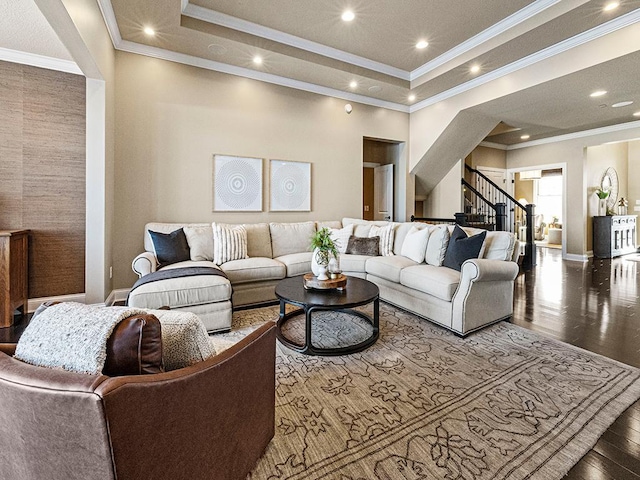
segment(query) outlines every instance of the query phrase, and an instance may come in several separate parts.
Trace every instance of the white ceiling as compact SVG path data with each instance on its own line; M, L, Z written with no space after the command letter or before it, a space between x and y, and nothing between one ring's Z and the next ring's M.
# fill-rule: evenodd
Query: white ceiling
M619 8L605 13L602 7L609 0L500 0L480 1L458 0L268 0L98 0L117 49L146 54L322 94L409 112L471 87L475 82L565 44L579 44L584 38L594 38L613 32L616 22L630 24L640 21L640 0L621 0ZM640 110L640 40L635 53L472 108L522 130L489 137L490 141L507 145L521 143L520 132L526 130L533 140L583 130L639 120L630 114ZM32 0L0 0L0 47L69 60L70 56ZM595 103L586 93L605 84L610 95ZM347 6L356 14L354 21L346 24L339 17ZM634 106L614 109L609 106L617 100L634 100ZM417 50L414 44L422 38L430 43L425 50ZM151 38L141 31L148 25L157 33ZM480 71L473 75L468 67L478 63ZM251 59L259 54L264 62L257 66ZM357 88L349 87L352 81L357 81Z
M35 4L32 0L0 0L0 48L19 51L64 60L72 60L71 56Z

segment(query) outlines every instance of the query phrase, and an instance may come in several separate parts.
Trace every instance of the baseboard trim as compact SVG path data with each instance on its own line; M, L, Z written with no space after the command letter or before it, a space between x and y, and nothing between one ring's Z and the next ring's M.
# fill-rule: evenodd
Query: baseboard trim
M566 254L564 260L571 261L583 262L587 262L588 260L588 256L586 255L572 254Z
M113 306L117 302L125 302L131 289L117 289L112 291L105 301L105 305L109 306Z
M48 301L61 302L70 302L85 303L86 296L84 292L80 294L76 294L56 296L35 298L28 300L28 305L27 307L28 313L32 313L43 303Z

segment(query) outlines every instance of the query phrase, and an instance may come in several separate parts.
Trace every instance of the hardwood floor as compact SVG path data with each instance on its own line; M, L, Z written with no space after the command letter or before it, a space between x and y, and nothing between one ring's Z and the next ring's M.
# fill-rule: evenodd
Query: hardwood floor
M640 367L640 263L623 258L609 259L591 259L586 263L562 261L561 251L545 248L538 248L538 264L534 270L521 274L516 281L513 323L636 367ZM566 479L601 480L640 480L640 401L633 405L607 430L594 447L567 475Z
M640 263L620 258L609 260L591 259L586 263L561 261L561 251L547 248L538 248L538 264L534 270L522 274L516 279L513 323L636 367L640 366ZM628 409L605 433L593 448L569 473L565 478L571 480L640 480L640 401ZM24 327L24 321L13 327L0 329L0 343L15 340Z

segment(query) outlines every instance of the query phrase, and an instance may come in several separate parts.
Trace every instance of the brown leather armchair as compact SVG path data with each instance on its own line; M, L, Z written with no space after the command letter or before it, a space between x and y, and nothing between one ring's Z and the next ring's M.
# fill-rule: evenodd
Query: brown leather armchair
M148 375L113 377L80 374L28 365L0 351L0 480L153 480L244 479L253 467L274 434L275 386L275 332L273 324L266 324L229 349L207 360L183 369Z

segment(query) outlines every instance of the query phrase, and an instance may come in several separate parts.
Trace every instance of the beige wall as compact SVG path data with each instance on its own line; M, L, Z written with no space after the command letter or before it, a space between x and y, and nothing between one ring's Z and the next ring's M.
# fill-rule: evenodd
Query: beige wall
M443 218L452 219L455 217L455 213L463 211L462 206L462 198L461 179L463 175L464 164L460 159L438 185L432 191L427 197L423 205L424 216L431 218Z
M520 175L516 173L514 180L514 198L519 201L522 198L526 199L527 203L533 203L533 198L534 184L533 180L520 180Z
M488 147L479 146L473 150L470 156L471 158L471 165L473 168L484 167L506 169L506 151Z
M409 130L408 114L357 104L349 116L344 111L344 101L133 54L116 52L116 183L114 237L114 288L129 288L135 280L129 263L143 248L142 242L144 223L154 221L202 222L218 221L235 223L264 221L286 222L340 218L344 216L360 217L362 210L362 178L363 136L407 142ZM242 213L212 212L212 156L216 153L312 163L312 212L268 212L268 161L264 162L264 186L263 212ZM403 168L406 176L406 159Z
M598 214L598 198L595 194L596 189L600 186L603 175L607 168L611 167L616 170L618 177L618 200L622 197L628 198L628 187L627 183L628 175L628 142L622 142L620 143L608 144L586 148L587 166L586 172L587 182L587 219L586 223L587 233L587 251L592 251L592 217Z
M629 204L628 214L633 215L638 215L637 225L640 225L640 211L635 211L634 207L640 208L640 203L636 204L636 202L640 202L640 140L636 140L628 143L628 180L627 189ZM637 245L640 245L640 228L637 228Z

